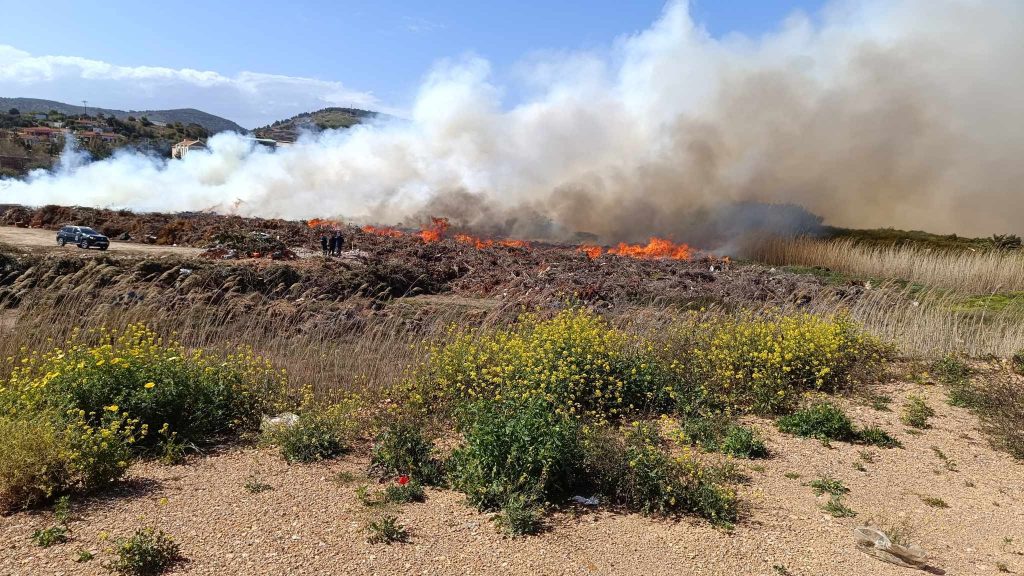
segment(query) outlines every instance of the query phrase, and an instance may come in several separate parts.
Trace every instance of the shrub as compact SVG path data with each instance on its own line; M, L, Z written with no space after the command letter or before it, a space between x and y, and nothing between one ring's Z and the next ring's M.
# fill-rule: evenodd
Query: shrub
M674 329L670 339L682 342L675 345L677 360L673 365L676 385L673 396L680 404L680 412L687 413L708 408L740 410L766 414L784 413L792 409L804 392L811 390L833 391L877 377L880 372L884 349L876 340L864 333L845 315L825 318L807 314L770 314L761 316L745 313L732 316L716 316L713 320L685 322Z
M108 411L129 414L144 429L157 430L167 426L183 443L206 444L225 433L254 429L259 423L261 414L282 397L284 390L284 375L273 370L266 361L246 352L222 357L187 349L179 343L162 339L142 325L132 325L121 331L98 330L73 334L64 347L45 354L31 353L15 367L5 387L0 388L0 413L14 413L80 410L89 425L97 426ZM139 435L136 445L141 448L154 448L162 439L156 435ZM100 341L90 346L86 341Z
M803 437L816 438L826 443L833 440L872 445L885 448L902 447L901 443L881 428L873 426L858 430L842 409L828 402L820 402L776 420L780 431Z
M297 422L289 426L283 426L268 432L271 442L280 447L281 453L287 462L309 463L334 458L344 453L347 449L347 441L350 433L346 424L338 414L327 411L312 410L302 414Z
M543 525L542 515L539 507L527 498L520 496L512 496L508 500L499 514L495 516L495 523L501 531L510 536L515 537L530 535L539 532Z
M38 546L44 548L48 548L54 545L64 543L68 541L67 534L67 527L62 525L56 525L43 529L39 529L33 532L32 537L33 542Z
M74 410L58 413L51 411L8 415L0 414L0 511L36 506L55 496L73 492L89 492L102 487L124 475L132 455L131 444L136 439L134 423L123 414L106 411L94 426L85 412Z
M558 412L542 398L532 397L524 401L480 401L470 406L460 418L465 444L454 451L450 461L452 485L467 494L471 503L484 510L495 510L502 507L514 496L523 497L532 502L548 501L567 496L577 479L582 455L580 422Z
M396 482L387 486L384 491L383 498L384 502L400 504L414 502L423 502L425 499L425 494L423 486L418 482L405 476L400 476Z
M943 357L937 361L932 365L932 369L942 383L949 385L953 385L960 384L968 380L974 371L962 360L954 355L950 354Z
M407 475L420 482L430 485L436 485L442 482L444 477L443 463L435 456L433 442L424 436L421 425L406 421L393 422L377 435L372 451L370 468L371 472L381 477L389 477Z
M978 393L980 400L975 410L981 419L982 429L989 437L991 442L996 448L1004 450L1019 459L1024 459L1024 428L1021 424L1024 420L1024 394L1021 394L1020 384L1007 377L999 377L987 382L979 388Z
M860 430L857 434L857 440L859 443L876 446L883 448L897 448L902 447L901 442L895 438L891 436L888 432L881 428L876 426L872 426Z
M128 576L156 576L162 574L172 566L183 559L180 550L180 546L162 531L157 531L151 528L137 530L130 538L121 539L117 542L115 552L118 557L109 564L109 570Z
M716 452L743 458L766 458L768 454L767 448L759 433L750 428L730 422L723 416L708 416L686 419L682 427L682 431L685 437L699 446L705 451Z
M607 430L599 431L591 435L587 443L587 472L594 489L617 504L649 514L694 513L720 525L728 525L736 520L736 496L734 491L724 485L720 474L715 470L701 466L694 458L687 456L673 459L662 450L655 426L636 422L619 435Z
M822 495L826 493L836 497L840 497L849 492L849 489L843 484L841 480L828 476L824 476L813 481L809 484L817 495Z
M541 398L563 413L570 415L588 415L600 420L617 417L626 412L666 406L668 398L664 383L666 372L656 360L652 345L612 328L596 314L572 308L561 312L551 319L543 320L535 316L526 316L515 326L490 333L453 333L448 343L430 349L428 361L415 373L409 392L413 401L425 409L435 412L449 412L468 401Z
M394 542L407 542L409 539L409 534L405 527L398 523L396 516L385 514L379 518L369 522L366 528L368 535L367 539L369 543L377 543L390 544Z
M856 516L856 512L844 504L841 498L833 495L822 507L824 510L834 517L839 518Z
M1011 364L1014 370L1019 374L1024 374L1024 350L1020 350L1013 355L1011 359Z
M929 418L935 415L934 410L928 406L923 398L915 395L908 396L908 402L904 406L903 412L901 416L901 421L906 424L915 428L922 429L931 427L928 422Z
M821 402L786 416L780 417L777 421L777 425L780 431L803 437L810 437L825 441L833 440L852 441L856 439L857 435L852 422L841 408L827 402Z

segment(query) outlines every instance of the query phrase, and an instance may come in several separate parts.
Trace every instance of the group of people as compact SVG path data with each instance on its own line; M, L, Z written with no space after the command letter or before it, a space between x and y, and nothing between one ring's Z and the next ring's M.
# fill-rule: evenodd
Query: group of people
M329 239L326 234L321 236L321 244L323 256L338 256L341 254L344 243L344 237L340 231L335 231Z

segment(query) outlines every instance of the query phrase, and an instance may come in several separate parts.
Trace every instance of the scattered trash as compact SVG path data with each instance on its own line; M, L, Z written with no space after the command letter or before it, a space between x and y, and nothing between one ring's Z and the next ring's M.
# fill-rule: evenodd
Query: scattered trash
M577 496L572 497L572 501L579 504L586 506L599 506L599 499L595 496L588 498L581 496L577 495Z
M904 545L895 544L884 532L873 528L861 526L854 529L854 535L857 541L856 547L863 552L879 560L904 567L920 569L928 569L927 552L918 546L910 544Z
M180 268L179 271L179 276L187 277L188 276L192 274L193 270L188 268Z
M289 428L295 426L299 420L299 416L291 412L284 412L273 417L266 415L262 416L260 428L261 432L265 432L285 428Z

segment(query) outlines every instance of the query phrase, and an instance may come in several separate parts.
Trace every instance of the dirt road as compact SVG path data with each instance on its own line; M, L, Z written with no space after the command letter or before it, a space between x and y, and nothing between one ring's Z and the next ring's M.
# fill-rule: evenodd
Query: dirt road
M55 243L56 232L51 230L28 228L6 227L0 226L0 244L6 244L31 251L37 253L67 251L84 255L88 251L69 245L62 248ZM155 255L164 254L195 255L202 252L200 248L155 245L116 241L112 240L108 251L88 250L92 254L105 254L113 256L129 253L135 255Z

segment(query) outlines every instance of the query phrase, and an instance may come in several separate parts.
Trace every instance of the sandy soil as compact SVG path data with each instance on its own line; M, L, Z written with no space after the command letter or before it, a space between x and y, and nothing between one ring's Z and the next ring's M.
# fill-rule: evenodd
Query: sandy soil
M573 508L555 515L547 532L524 540L500 537L487 517L466 506L463 496L453 491L429 490L427 503L403 505L396 513L413 535L409 544L369 545L361 529L372 513L354 495L367 461L357 455L323 465L287 466L272 450L235 448L172 467L146 462L132 468L129 478L113 495L76 503L71 542L45 550L33 546L28 535L52 521L51 513L22 513L0 519L0 575L106 574L101 566L111 539L150 524L175 536L190 561L175 568L173 574L610 574L891 575L920 573L880 562L855 550L851 530L873 518L878 522L907 523L915 529L911 539L929 551L937 574L996 574L1000 565L1017 574L1024 570L1024 465L988 448L972 415L946 404L942 390L935 386L897 385L885 389L894 399L890 413L851 403L846 407L859 423L884 425L904 443L905 449L869 449L871 462L861 458L862 447L839 443L825 448L820 442L781 435L766 422L757 422L768 437L773 458L759 462L740 461L752 478L741 490L745 515L732 532L723 532L695 519L666 520ZM826 497L816 497L806 483L826 473L838 477L851 489L844 502L858 513L854 518L835 519L820 509ZM908 434L896 415L908 392L924 395L937 412L932 428L919 435ZM242 488L254 473L274 489L254 496ZM96 552L95 560L77 565L74 560L81 548ZM923 496L941 498L949 508L929 507L921 500ZM355 474L356 480L346 483L335 478L340 471ZM933 447L941 451L953 465L939 458Z
M184 256L196 255L203 251L198 248L173 246L163 246L117 241L112 239L109 249L105 251L94 249L86 251L74 246L68 245L61 247L55 243L56 232L50 230L30 228L23 228L7 226L0 226L0 242L39 253L69 251L81 255L91 254L96 255L102 254L112 256L124 253L139 255L177 254Z

